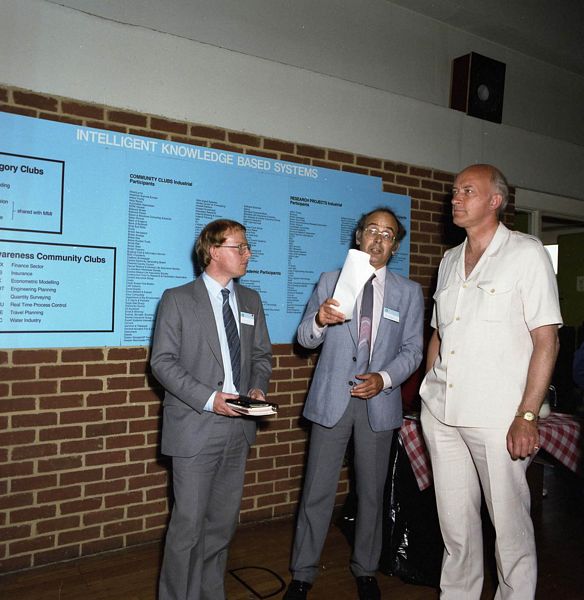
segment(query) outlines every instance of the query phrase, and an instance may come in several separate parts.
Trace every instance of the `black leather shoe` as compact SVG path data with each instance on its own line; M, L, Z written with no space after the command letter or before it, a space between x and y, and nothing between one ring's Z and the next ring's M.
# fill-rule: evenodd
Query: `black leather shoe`
M371 576L361 576L356 578L359 600L381 600L381 595L379 587L376 578Z
M284 595L282 600L305 600L307 597L308 591L312 588L312 584L304 581L293 579L290 583L286 592Z

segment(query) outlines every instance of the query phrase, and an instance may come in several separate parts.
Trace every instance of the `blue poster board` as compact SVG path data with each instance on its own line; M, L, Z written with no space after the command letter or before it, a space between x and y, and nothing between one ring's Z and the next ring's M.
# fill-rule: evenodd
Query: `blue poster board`
M0 113L0 344L6 348L75 347L149 345L159 297L164 290L194 279L193 246L201 227L215 218L230 218L244 223L254 253L241 283L259 291L263 300L273 343L291 343L307 301L321 272L341 267L352 244L355 226L361 214L380 206L390 206L410 230L410 197L383 192L380 178L149 138ZM406 277L409 273L409 232L389 267Z

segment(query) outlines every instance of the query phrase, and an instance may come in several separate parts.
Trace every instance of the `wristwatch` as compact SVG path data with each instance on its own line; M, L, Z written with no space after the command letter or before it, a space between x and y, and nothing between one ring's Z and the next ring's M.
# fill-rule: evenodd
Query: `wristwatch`
M531 422L537 420L537 416L534 412L530 411L518 411L515 416L516 417L520 417L527 421Z

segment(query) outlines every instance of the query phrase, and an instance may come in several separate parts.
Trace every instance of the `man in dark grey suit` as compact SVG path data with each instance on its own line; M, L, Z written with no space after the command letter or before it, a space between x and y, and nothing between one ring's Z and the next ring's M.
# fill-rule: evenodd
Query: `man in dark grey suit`
M334 308L340 304L332 297L340 271L322 274L298 330L298 341L306 348L323 346L303 413L312 423L309 454L291 561L292 580L285 595L284 600L305 599L319 570L319 559L331 519L339 476L348 441L353 434L358 505L354 548L351 560L351 570L356 579L359 598L365 600L381 598L375 575L381 551L383 491L387 473L393 430L402 425L402 408L400 386L418 367L422 359L423 331L423 296L419 285L385 268L406 232L391 209L382 208L364 215L357 226L356 242L360 249L370 255L370 263L376 269L369 293L369 310L365 310L366 285L349 322ZM359 349L365 329L369 329L365 358Z
M197 260L204 271L194 282L165 291L160 302L154 336L151 363L153 373L165 389L162 435L162 453L172 456L174 504L167 534L159 587L159 600L221 600L225 598L224 583L228 546L236 528L242 493L246 459L249 447L255 440L256 424L251 418L243 418L226 404L227 400L236 398L240 392L264 400L271 372L271 347L261 300L257 293L232 281L245 274L251 251L246 239L244 226L234 221L222 219L210 223L203 229L196 243Z

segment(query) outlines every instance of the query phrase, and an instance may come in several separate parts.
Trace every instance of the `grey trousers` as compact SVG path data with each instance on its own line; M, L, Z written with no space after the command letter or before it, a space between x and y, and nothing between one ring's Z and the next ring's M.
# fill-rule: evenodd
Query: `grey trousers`
M194 457L173 457L173 487L175 500L167 533L159 586L159 600L221 600L225 599L224 578L227 561L228 546L236 529L241 501L246 459L249 449L239 418L218 417L212 421L213 430L204 449Z
M353 434L355 453L354 462L358 503L354 548L351 559L351 570L354 576L373 576L377 570L382 544L383 491L387 474L393 431L373 432L368 421L366 400L352 398L343 417L334 427L328 428L312 423L308 461L301 503L299 509L291 562L293 578L313 583L318 573L320 557L331 520L340 472L349 439Z

